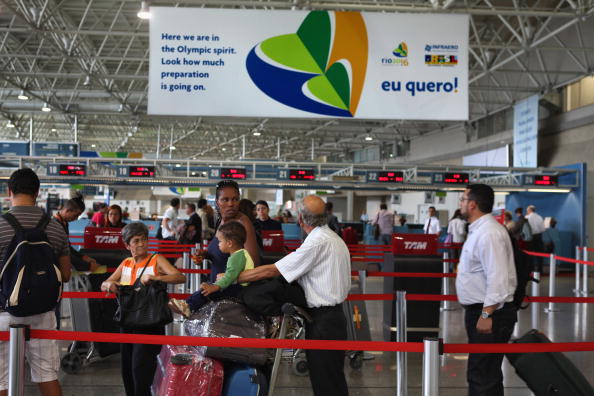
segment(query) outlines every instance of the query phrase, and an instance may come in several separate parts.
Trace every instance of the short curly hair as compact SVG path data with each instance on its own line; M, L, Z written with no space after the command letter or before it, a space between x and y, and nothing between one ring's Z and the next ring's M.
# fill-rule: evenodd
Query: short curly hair
M126 225L121 231L122 237L125 243L129 244L132 238L136 236L142 236L148 239L149 232L148 227L143 223L138 221L136 222L132 222Z

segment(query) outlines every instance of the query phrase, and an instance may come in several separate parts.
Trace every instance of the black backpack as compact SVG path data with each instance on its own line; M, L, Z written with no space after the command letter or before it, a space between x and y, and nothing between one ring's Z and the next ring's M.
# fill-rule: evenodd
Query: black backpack
M523 305L523 301L527 294L526 289L529 281L538 282L539 281L532 277L531 270L531 257L522 251L517 240L510 234L510 237L512 245L515 264L517 284L514 294L513 302L517 309L527 309L528 304Z
M51 219L45 212L36 226L31 229L23 229L15 217L11 213L7 213L2 216L14 228L15 234L5 253L1 263L0 282L0 307L13 316L22 317L36 315L54 310L61 297L62 287L61 276L54 251L48 240L45 230Z

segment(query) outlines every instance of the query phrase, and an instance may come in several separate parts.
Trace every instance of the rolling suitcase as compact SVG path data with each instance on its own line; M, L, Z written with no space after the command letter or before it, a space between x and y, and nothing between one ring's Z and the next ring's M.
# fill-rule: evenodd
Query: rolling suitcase
M532 392L537 396L594 396L594 389L579 370L575 366L565 355L559 352L548 352L544 353L506 354L507 358L514 367L518 376L524 380ZM551 342L544 334L536 330L531 330L520 338L514 341L516 343L544 343Z
M342 303L343 310L347 323L347 334L348 340L357 341L371 341L370 327L369 324L365 301L351 301L347 300ZM350 367L354 369L360 369L363 363L364 353L363 351L347 351L346 356L349 360ZM351 288L350 294L357 294L361 293L361 289L355 286Z
M201 356L195 348L188 346L176 346L164 345L157 359L158 363L151 391L154 396L220 396L222 391L223 383L223 367L221 363L215 360Z
M224 371L224 382L222 396L265 396L268 392L268 384L264 373L259 369L252 366L233 364L226 364Z

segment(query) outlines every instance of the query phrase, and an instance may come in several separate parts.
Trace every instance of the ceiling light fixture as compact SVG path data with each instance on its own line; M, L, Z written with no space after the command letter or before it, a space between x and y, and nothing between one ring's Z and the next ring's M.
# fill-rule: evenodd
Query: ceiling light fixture
M47 102L45 103L44 103L41 109L41 111L46 112L51 112L51 108L49 106Z
M138 18L143 19L150 19L151 16L149 6L149 2L147 1L141 1L141 7L137 14Z
M96 148L96 144L91 144L91 148Z
M253 134L255 136L260 136L261 134L262 133L258 131L254 131Z
M371 141L374 139L370 136L366 136L365 139L367 141Z
M12 121L9 120L7 123L6 127L9 128L15 128L15 126L12 122Z
M90 85L91 81L90 77L88 74L85 78L84 83L83 81L83 86L87 86Z
M176 147L172 145L172 146L169 147L170 150L176 150Z
M177 163L179 164L175 164L176 169L177 168L180 168L181 166L181 164Z
M226 151L226 147L225 149L223 146L222 151Z
M24 90L21 90L20 94L16 97L20 100L28 100L29 98L29 97L25 92Z
M56 128L52 128L51 131L52 132L56 132L57 131Z

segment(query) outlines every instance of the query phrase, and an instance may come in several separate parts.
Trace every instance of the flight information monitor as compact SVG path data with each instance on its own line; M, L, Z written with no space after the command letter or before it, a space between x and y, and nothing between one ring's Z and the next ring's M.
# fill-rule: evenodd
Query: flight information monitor
M289 169L289 179L292 180L315 180L315 176L314 171L313 169Z
M367 182L376 183L374 182L385 183L404 183L404 171L380 170L376 171L368 171L366 178Z
M128 176L130 177L151 178L155 176L155 167L153 166L129 166L128 169Z
M524 175L524 185L545 186L558 186L558 176L554 175Z
M469 173L451 172L444 173L433 173L433 183L444 184L465 184L463 185L469 184L470 179L469 177Z
M247 177L247 173L245 168L221 168L220 171L220 178L223 179L246 179Z
M47 171L48 175L59 176L86 176L87 174L86 169L86 165L78 164L51 164L47 166Z

